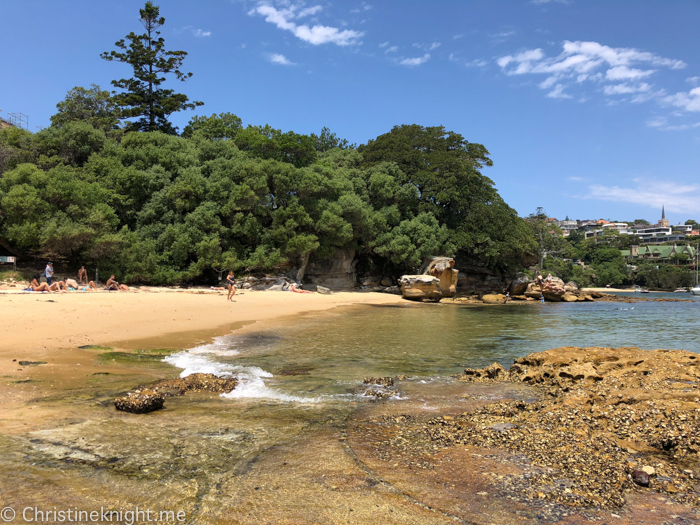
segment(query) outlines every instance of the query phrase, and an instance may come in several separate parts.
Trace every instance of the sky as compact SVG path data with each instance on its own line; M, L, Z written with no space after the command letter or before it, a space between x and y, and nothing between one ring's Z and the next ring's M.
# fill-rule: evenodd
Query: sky
M440 125L488 148L495 166L484 169L508 204L525 216L540 206L557 219L659 220L662 204L671 223L700 220L700 3L696 0L435 0L331 1L271 0L156 0L166 21L161 31L168 49L188 52L183 69L194 74L185 84L172 79L164 85L206 105L172 117L181 130L192 116L231 112L243 119L244 125L268 124L281 130L318 134L324 126L353 143L362 144L402 124ZM100 59L100 53L114 49L114 43L130 32L142 33L138 12L144 1L25 0L0 2L0 110L0 118L19 112L28 115L30 131L48 126L58 104L72 87L96 84L110 90L112 80L130 76L129 66Z

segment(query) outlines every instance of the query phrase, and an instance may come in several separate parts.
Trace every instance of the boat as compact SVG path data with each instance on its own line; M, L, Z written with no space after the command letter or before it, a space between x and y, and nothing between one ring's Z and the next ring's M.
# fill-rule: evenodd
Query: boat
M690 293L697 296L700 296L700 285L696 285L695 287L690 290Z
M674 290L674 293L687 293L688 291L687 289L683 288L676 288L678 289Z
M647 289L642 289L640 293L649 293L651 292Z

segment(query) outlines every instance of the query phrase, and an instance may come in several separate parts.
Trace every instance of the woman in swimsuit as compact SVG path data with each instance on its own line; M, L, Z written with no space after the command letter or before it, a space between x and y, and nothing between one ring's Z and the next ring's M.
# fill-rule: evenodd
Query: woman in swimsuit
M235 287L235 283L234 272L231 270L228 275L227 278L228 295L227 300L230 301L232 296L235 295L236 288Z

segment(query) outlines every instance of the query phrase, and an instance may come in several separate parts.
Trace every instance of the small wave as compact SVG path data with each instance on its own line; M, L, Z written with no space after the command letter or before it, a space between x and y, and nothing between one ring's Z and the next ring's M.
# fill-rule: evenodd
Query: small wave
M187 351L192 354L210 354L225 357L237 355L241 352L233 348L232 349L233 342L230 337L226 336L216 337L211 343L198 346Z
M210 345L204 345L194 349L170 355L163 360L182 370L180 377L185 377L197 373L207 373L222 377L236 377L239 383L235 389L227 394L220 394L225 398L258 398L289 402L308 403L318 403L320 398L309 398L285 394L267 386L264 379L273 377L272 374L258 367L248 367L218 362L209 355L202 352L202 348Z

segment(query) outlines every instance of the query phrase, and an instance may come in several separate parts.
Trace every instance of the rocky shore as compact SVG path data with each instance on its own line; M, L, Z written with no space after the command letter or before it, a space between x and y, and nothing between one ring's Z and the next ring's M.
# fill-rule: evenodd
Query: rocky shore
M678 503L700 506L700 361L698 354L676 350L641 350L637 348L582 348L566 347L518 358L507 372L498 363L484 369L466 369L460 380L471 382L521 382L539 387L541 398L531 404L520 401L491 404L457 417L435 417L424 426L431 441L444 447L464 445L498 449L527 457L539 470L524 483L515 477L499 476L492 482L521 500L546 500L573 507L621 508L630 493L660 493Z

